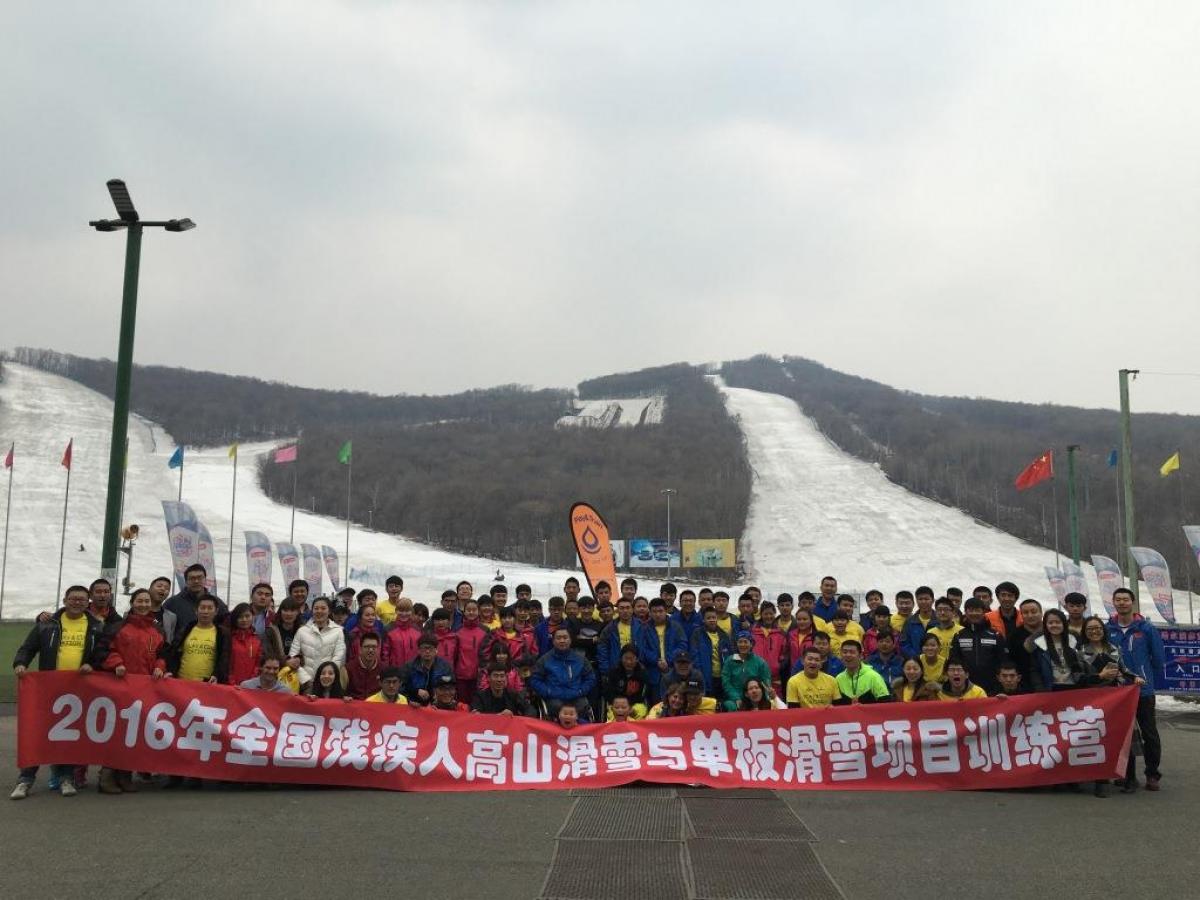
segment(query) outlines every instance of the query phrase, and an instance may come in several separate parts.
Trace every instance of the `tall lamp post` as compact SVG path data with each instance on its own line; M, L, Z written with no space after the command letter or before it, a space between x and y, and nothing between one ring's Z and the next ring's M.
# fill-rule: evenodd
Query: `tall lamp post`
M667 566L666 577L669 581L671 574L671 498L672 494L677 493L675 489L666 488L659 492L665 494L667 503L667 531L666 535L667 551Z
M127 438L142 229L146 227L160 227L170 232L183 232L196 227L190 218L143 222L134 206L124 181L114 178L106 183L119 218L89 221L89 225L100 232L112 232L125 229L127 236L120 329L103 541L101 549L101 575L115 584L120 536L120 523L124 458Z

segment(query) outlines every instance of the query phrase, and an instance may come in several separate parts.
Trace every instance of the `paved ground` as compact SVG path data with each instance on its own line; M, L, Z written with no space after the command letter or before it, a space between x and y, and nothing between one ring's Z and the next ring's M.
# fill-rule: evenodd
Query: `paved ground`
M69 898L284 897L288 900L384 895L501 900L536 898L552 862L556 835L577 799L564 792L421 794L335 790L144 792L136 796L103 797L90 790L69 801L46 792L43 777L38 790L21 804L0 799L0 897ZM1200 775L1200 711L1162 716L1166 774L1162 792L1097 800L1089 795L1040 792L917 793L779 792L819 839L813 848L846 897L852 900L918 900L969 892L973 900L1126 895L1200 897L1200 857L1196 840ZM15 774L15 717L0 714L0 769ZM766 865L779 848L764 842L762 859L729 860L731 865Z

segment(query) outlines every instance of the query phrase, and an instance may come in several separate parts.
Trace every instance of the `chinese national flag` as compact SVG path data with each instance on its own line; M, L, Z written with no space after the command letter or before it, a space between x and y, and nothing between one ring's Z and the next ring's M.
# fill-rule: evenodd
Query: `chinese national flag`
M1015 481L1015 487L1019 490L1025 490L1053 477L1054 473L1053 466L1053 450L1048 450L1026 467L1018 476Z
M62 460L61 465L69 470L71 469L72 459L73 437L69 442L65 450Z

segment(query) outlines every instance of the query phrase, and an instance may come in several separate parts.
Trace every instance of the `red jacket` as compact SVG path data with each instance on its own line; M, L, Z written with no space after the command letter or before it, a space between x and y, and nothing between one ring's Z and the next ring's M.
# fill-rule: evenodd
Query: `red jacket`
M791 673L802 660L804 651L813 644L813 636L816 632L815 626L809 633L802 635L799 630L794 628L788 632L789 658L789 678Z
M437 655L448 662L453 669L455 665L457 656L458 640L456 632L448 630L441 632L435 630L431 633L438 640Z
M422 633L421 629L414 623L410 621L406 626L397 621L386 634L382 646L382 662L390 667L401 667L409 663L417 657L417 642Z
M773 627L768 633L761 625L756 625L752 630L754 652L766 661L774 683L780 684L788 678L791 674L786 671L789 654L789 642L787 633Z
M377 661L375 666L369 670L362 665L361 659L357 658L352 661L348 661L345 669L348 681L347 692L352 698L362 700L380 691L379 676L385 667L381 661Z
M102 668L111 671L122 665L126 668L127 674L151 675L156 667L166 672L167 666L164 658L165 636L153 616L142 616L130 613L111 637L109 655L105 658Z
M517 634L522 639L522 650L517 656L529 654L538 657L538 643L534 626L530 625L522 626L518 624L516 627Z
M227 683L237 685L244 681L255 677L258 673L262 651L262 642L252 629L245 630L235 628L231 634Z
M480 649L489 633L477 620L473 623L465 619L462 625L455 634L457 640L454 664L455 677L460 680L475 679L479 672L479 659Z

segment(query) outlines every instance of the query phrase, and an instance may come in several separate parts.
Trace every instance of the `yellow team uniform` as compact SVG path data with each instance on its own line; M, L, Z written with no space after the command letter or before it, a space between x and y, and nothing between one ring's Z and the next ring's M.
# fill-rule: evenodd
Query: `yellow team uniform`
M788 680L786 688L786 703L791 704L798 704L803 708L816 708L832 706L833 702L842 696L834 677L820 671L815 678L810 678L803 670Z
M940 643L939 656L943 664L948 660L950 652L952 640L957 633L963 630L963 625L954 622L949 628L943 628L937 625L928 628L926 634L932 634L938 636Z
M214 675L217 650L217 627L213 625L205 627L196 625L189 633L183 644L179 672L179 677L186 680L204 681Z
M385 697L382 690L366 698L365 702L382 703L386 703L390 702L402 705L408 705L408 701L404 694L398 694L394 700L390 701Z
M823 630L830 638L830 654L835 657L839 656L842 643L848 640L852 639L862 643L864 635L862 627L858 623L848 622L844 633L838 634L832 624L826 626Z
M986 698L987 696L986 691L976 685L972 684L962 695L956 696L946 693L944 689L938 692L938 700L943 701L957 701Z
M944 671L946 660L939 655L938 659L934 663L930 663L924 654L918 658L922 667L924 677L927 682L942 682L944 679Z
M376 611L379 618L386 626L390 626L394 621L396 617L396 608L388 598L376 601Z
M61 637L56 659L56 670L63 671L71 671L78 670L84 662L83 656L88 624L87 614L80 615L77 619L71 619L64 613L60 618Z

